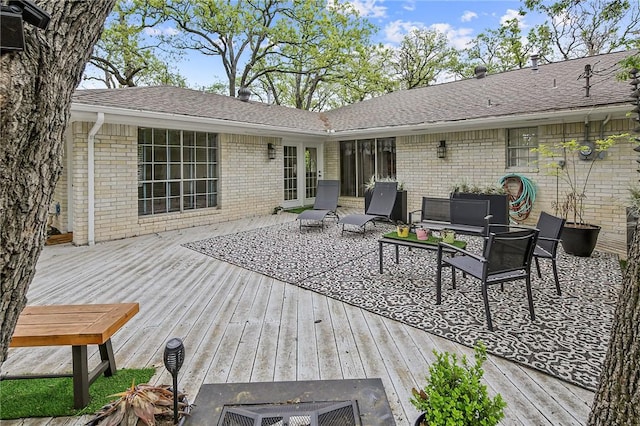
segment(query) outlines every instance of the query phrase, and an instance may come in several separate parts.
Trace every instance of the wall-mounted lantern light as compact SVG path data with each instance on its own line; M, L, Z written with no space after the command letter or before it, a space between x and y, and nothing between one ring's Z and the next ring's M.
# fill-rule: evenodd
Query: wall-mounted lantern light
M268 143L268 158L271 159L275 159L276 157L276 150L273 144L272 143Z
M437 157L440 158L445 158L446 156L446 141L444 140L440 140L437 149Z

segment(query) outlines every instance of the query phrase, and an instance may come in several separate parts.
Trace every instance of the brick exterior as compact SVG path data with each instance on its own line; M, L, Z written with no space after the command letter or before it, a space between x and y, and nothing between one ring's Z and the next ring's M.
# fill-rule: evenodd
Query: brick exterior
M269 214L282 200L282 171L277 160L269 160L267 156L267 143L274 143L281 159L281 144L279 138L220 134L220 195L218 208L200 209L183 213L170 213L151 216L138 216L138 186L137 127L124 125L104 124L96 135L94 147L95 181L95 206L94 225L96 242L125 238L133 236L227 221L238 218ZM88 234L87 135L93 123L73 122L71 136L73 143L73 168L62 176L56 189L55 198L63 204L63 213L57 221L66 223L66 210L73 207L73 243L79 245L88 244ZM73 185L73 199L70 205L66 202L66 183L69 175Z
M280 138L219 134L220 154L220 195L218 208L138 217L137 208L137 126L104 124L95 138L95 242L104 241L163 231L227 221L238 218L268 214L281 203L283 190L282 146ZM556 178L537 168L523 169L506 169L506 129L483 130L406 136L396 138L398 178L408 190L408 211L419 209L422 195L448 196L454 184L462 182L480 185L492 184L508 173L520 173L536 183L537 194L532 215L523 223L534 225L541 210L554 213L552 204L556 199ZM598 161L591 173L585 220L603 226L598 245L624 256L626 251L626 209L629 185L637 180L636 164L631 142L618 144L608 151L605 159ZM54 218L56 227L65 233L68 212L67 183L69 178L73 186L73 231L75 244L88 244L87 193L87 135L93 123L74 122L71 128L73 167L61 176L53 199L61 204L61 215ZM583 138L584 122L539 126L539 143L552 143L561 139ZM339 179L339 142L331 141L325 144L325 179ZM607 135L630 130L630 118L609 121L602 134ZM340 206L363 208L362 198L341 197ZM436 147L441 139L447 141L447 155L445 159L437 158ZM267 143L274 143L278 153L276 161L267 159ZM599 138L602 121L590 123L590 135ZM591 162L581 161L576 164L584 171ZM560 197L563 192L560 180Z

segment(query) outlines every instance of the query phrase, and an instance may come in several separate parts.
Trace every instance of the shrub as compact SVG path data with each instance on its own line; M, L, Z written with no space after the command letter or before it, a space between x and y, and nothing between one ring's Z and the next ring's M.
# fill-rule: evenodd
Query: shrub
M489 426L495 426L504 416L503 408L507 406L499 393L493 398L488 397L486 385L480 383L484 372L481 366L486 359L486 347L479 341L474 348L475 364L469 365L467 358L463 355L460 365L455 354L434 352L437 359L435 363L430 366L426 386L422 390L412 389L413 397L409 400L419 411L424 412L426 425L466 426L468 425Z

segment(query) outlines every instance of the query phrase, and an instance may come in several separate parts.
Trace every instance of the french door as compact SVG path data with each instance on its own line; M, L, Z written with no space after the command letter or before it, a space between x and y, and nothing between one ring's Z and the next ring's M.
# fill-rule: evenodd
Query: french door
M289 208L313 204L315 200L317 184L318 180L323 178L323 153L322 144L317 144L305 142L283 142L284 155L283 162L283 186L284 190L282 207Z

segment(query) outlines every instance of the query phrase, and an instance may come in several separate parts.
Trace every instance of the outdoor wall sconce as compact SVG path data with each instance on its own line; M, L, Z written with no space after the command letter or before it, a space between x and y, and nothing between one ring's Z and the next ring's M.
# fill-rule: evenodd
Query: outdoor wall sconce
M273 144L272 143L268 143L268 158L271 160L276 158L276 150Z
M182 340L178 338L172 338L167 343L164 352L163 358L165 367L172 376L173 380L174 419L174 424L178 424L178 398L177 379L177 375L183 363L185 355L185 349Z
M445 140L441 140L437 148L437 157L440 158L446 158L446 142Z

